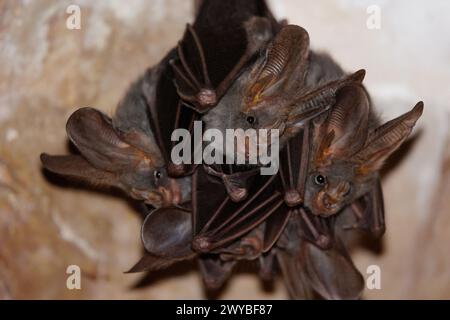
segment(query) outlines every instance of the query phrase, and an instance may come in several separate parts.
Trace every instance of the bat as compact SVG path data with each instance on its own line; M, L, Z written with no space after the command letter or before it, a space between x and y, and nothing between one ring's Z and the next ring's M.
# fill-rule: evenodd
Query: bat
M341 88L336 94L336 101L326 116L312 120L312 133L307 125L302 134L302 143L294 138L289 141L281 161L280 169L285 201L293 209L284 236L277 245L276 254L291 295L295 298L311 298L315 293L327 299L355 299L359 297L363 288L362 278L351 261L339 236L342 228L352 228L370 231L376 236L380 236L384 231L384 211L382 194L378 172L384 162L401 144L407 138L423 111L423 103L419 102L411 111L382 125L372 111L366 91L360 84L355 83ZM350 206L350 216L338 217L346 206ZM349 225L345 225L350 220L354 221ZM297 152L300 144L302 152Z
M182 203L180 185L167 175L161 155L155 142L144 128L134 127L115 127L113 121L100 111L90 108L82 108L73 113L67 122L66 130L70 140L80 151L80 155L51 156L46 154L41 155L42 163L47 170L96 185L110 186L124 190L131 197L140 200L157 207L171 203Z

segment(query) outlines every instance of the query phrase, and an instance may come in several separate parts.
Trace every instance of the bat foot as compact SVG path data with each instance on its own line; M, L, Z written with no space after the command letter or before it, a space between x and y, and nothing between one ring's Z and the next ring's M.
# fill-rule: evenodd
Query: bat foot
M201 88L196 97L198 102L202 108L208 109L212 107L217 104L217 96L215 90L206 88Z
M207 253L210 251L211 245L210 241L205 237L203 236L196 236L192 241L192 249L195 251L203 253Z
M287 206L292 207L294 207L301 204L303 201L303 200L298 191L294 189L290 189L292 190L289 190L285 193L284 200Z
M379 238L384 235L385 231L385 227L383 226L378 226L380 227L375 227L370 229L373 236L378 239Z
M238 180L237 182L235 177L239 177L239 173L231 174L228 175L221 172L215 170L209 166L204 166L206 172L211 175L222 179L228 194L230 198L233 202L239 202L244 200L248 196L248 192L247 188L241 186L242 182Z
M329 249L331 246L331 239L327 236L320 234L316 240L317 247L318 246L322 249Z
M247 197L248 193L246 189L244 188L236 188L232 189L229 189L228 192L229 195L231 200L234 202L239 202L243 200Z

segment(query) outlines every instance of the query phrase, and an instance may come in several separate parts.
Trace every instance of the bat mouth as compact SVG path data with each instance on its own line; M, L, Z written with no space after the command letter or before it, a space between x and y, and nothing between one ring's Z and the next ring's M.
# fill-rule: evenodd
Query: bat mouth
M169 179L169 180L166 186L161 186L157 189L160 196L161 201L161 205L164 206L176 205L180 204L182 199L182 195L181 190L178 184L175 180L176 179Z
M163 204L163 199L162 194L158 191L154 191L150 192L145 196L144 201L145 203L155 207L156 208L160 208Z
M313 213L314 213L323 217L327 217L333 215L337 213L339 209L339 204L338 200L334 199L324 192L320 192L313 203Z

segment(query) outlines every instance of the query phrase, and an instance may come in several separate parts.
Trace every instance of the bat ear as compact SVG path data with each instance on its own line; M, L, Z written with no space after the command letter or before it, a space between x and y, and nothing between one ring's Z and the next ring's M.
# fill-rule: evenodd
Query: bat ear
M266 57L262 66L255 70L255 81L251 83L247 90L247 102L250 108L258 102L262 96L270 96L276 89L283 88L283 91L289 91L294 85L298 87L298 77L300 77L302 84L307 68L307 61L309 49L309 36L306 30L298 26L292 25L287 25L281 29L274 39L269 45L266 51ZM295 79L291 76L295 74Z
M360 85L364 79L366 70L362 69L351 74L339 79L326 83L311 91L305 93L305 92L301 90L296 93L292 101L290 101L291 107L288 116L287 122L289 126L296 126L300 123L304 123L307 119L311 119L328 110L336 101L336 93L342 88L349 85Z
M343 158L351 156L361 149L366 141L368 133L369 109L369 100L365 91L361 85L357 84L353 84L342 87L337 93L335 104L332 106L327 118L320 128L319 134L322 140L319 150L319 158L324 159L329 157L336 158Z
M182 209L171 207L167 207L154 210L146 217L141 230L141 238L147 252L153 255L170 259L178 259L189 256L193 253L191 249L192 232L191 212Z
M45 169L49 170L49 171L60 175L67 176L95 185L115 186L119 187L120 184L116 176L112 173L100 170L95 168L86 161L82 156L78 155L52 156L44 153L39 157Z
M356 154L355 158L360 164L358 169L361 174L366 174L377 170L382 166L384 161L402 144L411 132L416 122L423 113L423 102L418 102L412 110L390 121L379 127L370 133L363 149Z
M99 111L91 108L82 108L73 113L67 122L66 129L68 135L70 139L79 150L85 159L96 168L112 172L120 172L129 171L131 168L147 170L152 167L156 166L155 161L155 157L147 151L144 151L127 143L123 137L130 138L128 134L121 133L113 128L111 119ZM158 149L153 151L157 153Z
M70 139L80 151L81 155L57 156L40 155L45 168L55 173L74 178L96 185L120 188L133 198L140 200L145 200L155 205L160 202L158 195L154 193L155 189L154 180L154 170L163 166L158 147L149 144L150 138L140 131L132 130L121 132L113 127L111 119L97 110L90 108L82 108L73 113L69 119L66 126L67 133ZM150 154L151 148L155 149Z

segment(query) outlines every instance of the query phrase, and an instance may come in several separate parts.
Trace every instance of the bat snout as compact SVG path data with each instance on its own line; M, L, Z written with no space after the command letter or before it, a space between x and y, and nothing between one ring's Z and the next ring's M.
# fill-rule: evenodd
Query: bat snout
M339 209L339 206L340 200L334 197L323 191L321 191L317 196L314 201L313 204L313 212L314 214L326 217L336 214Z
M182 200L181 191L180 187L176 181L177 180L173 179L169 178L166 184L163 186L158 187L158 191L161 196L162 200L162 206L176 205L180 204Z

